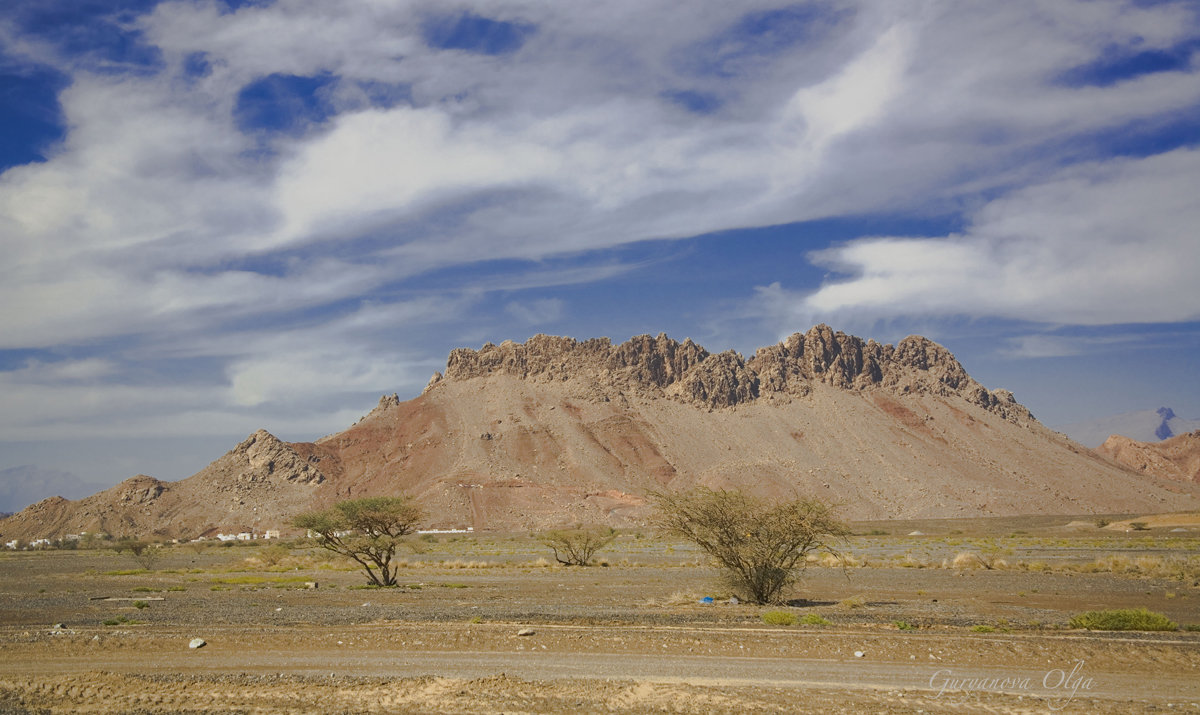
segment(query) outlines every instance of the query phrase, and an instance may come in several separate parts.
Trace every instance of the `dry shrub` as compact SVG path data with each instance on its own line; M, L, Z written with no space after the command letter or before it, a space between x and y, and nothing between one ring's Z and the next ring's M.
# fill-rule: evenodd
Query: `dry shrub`
M436 564L438 567L449 569L483 569L492 567L498 565L484 560L475 560L455 559L442 561Z
M981 558L977 553L964 551L957 554L951 563L952 568L957 569L968 569L981 568L983 565Z
M865 598L861 595L855 595L839 601L837 605L842 608L851 609L856 609L864 607L866 604Z
M1156 556L1139 556L1134 561L1137 572L1149 575L1153 575L1157 573L1161 570L1163 563L1163 559Z
M1144 555L1134 558L1118 554L1110 554L1096 559L1092 562L1073 566L1073 570L1089 573L1102 573L1127 574L1170 579L1188 582L1200 579L1200 556L1180 556L1164 557Z
M844 565L844 561L841 556L831 553L821 554L819 558L814 556L814 561L817 561L821 566L828 567L838 567Z
M983 568L988 570L999 569L1005 569L1009 567L1008 562L998 556L997 552L978 552L964 551L957 554L951 563L952 567L956 569L964 569Z

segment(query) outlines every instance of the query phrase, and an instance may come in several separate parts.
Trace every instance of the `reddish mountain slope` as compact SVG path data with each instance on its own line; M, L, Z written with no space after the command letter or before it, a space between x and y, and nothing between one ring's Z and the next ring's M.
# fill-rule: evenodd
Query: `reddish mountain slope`
M1098 448L1098 452L1133 470L1154 476L1188 482L1200 483L1200 431L1194 431L1159 442L1150 443L1136 441L1120 435L1112 435Z
M221 531L280 528L298 511L348 497L406 492L428 508L430 525L520 530L573 522L638 523L646 519L646 491L704 486L746 489L763 495L813 494L842 502L848 518L932 517L1132 511L1155 512L1200 508L1200 487L1139 476L1042 427L1009 393L979 386L944 347L914 336L891 347L818 327L743 359L735 353L712 354L691 342L641 336L616 346L605 339L582 341L547 336L451 352L444 375L435 375L421 397L402 402L393 395L348 430L312 443L285 444L261 431L201 472L175 484L139 477L81 501L46 500L0 523L0 536L29 538L82 530L188 536Z

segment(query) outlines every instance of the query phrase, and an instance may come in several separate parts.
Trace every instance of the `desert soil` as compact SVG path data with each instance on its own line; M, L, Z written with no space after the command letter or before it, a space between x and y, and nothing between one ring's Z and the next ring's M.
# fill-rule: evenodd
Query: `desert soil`
M442 537L406 559L398 589L360 589L361 574L298 548L269 568L263 564L266 547L167 548L149 571L139 571L129 556L103 551L21 552L0 557L0 713L263 713L888 712L1120 713L1200 711L1200 632L1100 633L1068 629L1069 617L1084 610L1146 606L1184 625L1200 623L1200 585L1189 577L1074 572L1061 566L1114 556L1150 559L1200 557L1200 539L1156 532L1146 538L1112 533L1071 534L1045 519L1027 524L1028 533L986 535L984 525L965 523L967 534L949 535L947 524L922 523L929 536L904 536L912 525L894 527L889 535L855 537L847 549L867 565L846 569L812 566L788 606L764 607L732 603L698 553L682 544L625 534L608 553L609 567L569 568L545 565L542 549L527 535ZM941 568L942 560L983 545L1004 551L1014 564L1037 559L1050 570ZM761 615L771 610L820 615L829 625L766 626ZM923 567L899 567L901 555ZM187 647L197 637L207 642L201 649Z

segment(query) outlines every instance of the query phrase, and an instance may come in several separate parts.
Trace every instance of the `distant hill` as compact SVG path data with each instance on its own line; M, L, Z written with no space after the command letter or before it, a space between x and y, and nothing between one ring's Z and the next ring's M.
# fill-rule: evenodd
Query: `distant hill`
M1200 420L1179 418L1170 407L1161 407L1157 409L1131 412L1063 426L1058 429L1078 442L1090 447L1099 447L1110 435L1119 435L1141 442L1155 442L1200 429Z
M0 511L6 512L19 510L37 501L53 495L58 495L71 498L78 498L94 492L101 485L85 481L73 473L41 468L34 465L23 465L0 470Z
M1200 483L1200 429L1193 432L1172 437L1159 442L1139 442L1120 435L1111 435L1097 451L1134 470L1158 477Z
M845 518L867 519L1174 511L1200 508L1200 485L1137 474L1045 428L1005 390L990 390L972 379L948 349L915 335L892 346L858 338L821 325L759 350L749 360L732 351L714 354L693 342L643 335L622 343L538 335L527 341L455 350L421 395L407 401L388 395L353 427L312 443L286 443L261 429L199 473L176 483L140 475L83 500L46 499L0 522L2 538L34 538L81 531L180 537L286 528L291 514L351 497L407 492L428 511L428 526L522 531L572 523L643 525L650 515L646 492L704 487L742 489L768 498L807 494L842 502Z

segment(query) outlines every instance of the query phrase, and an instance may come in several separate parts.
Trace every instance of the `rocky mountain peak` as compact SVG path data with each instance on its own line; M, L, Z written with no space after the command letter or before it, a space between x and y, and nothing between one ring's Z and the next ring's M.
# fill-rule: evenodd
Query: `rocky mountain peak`
M292 447L265 430L260 429L239 444L224 457L235 469L238 482L283 481L300 484L319 484L324 481L324 475L313 465L299 455Z

